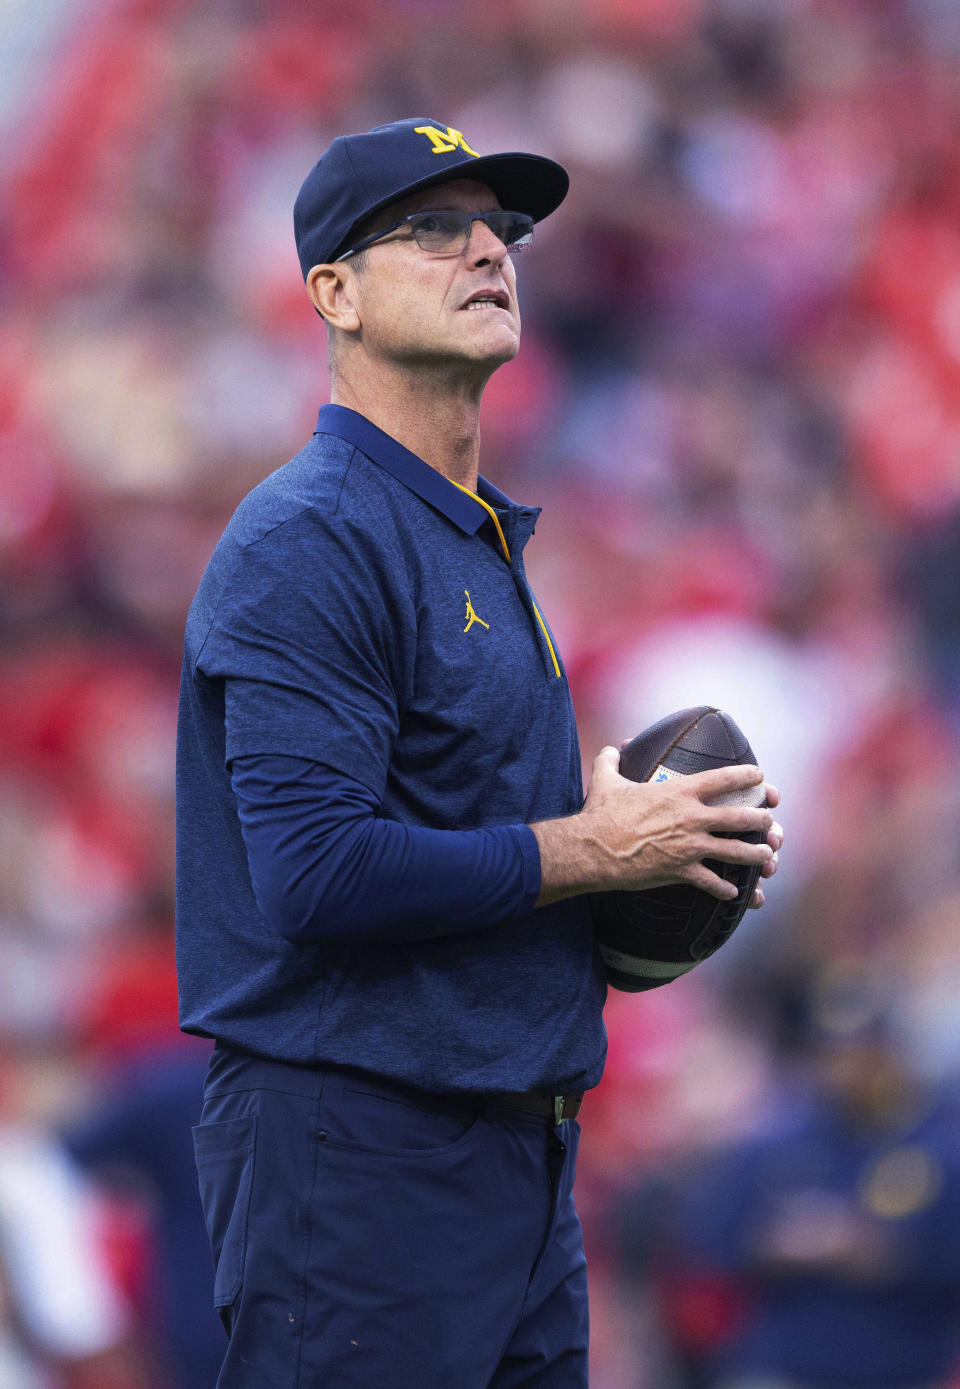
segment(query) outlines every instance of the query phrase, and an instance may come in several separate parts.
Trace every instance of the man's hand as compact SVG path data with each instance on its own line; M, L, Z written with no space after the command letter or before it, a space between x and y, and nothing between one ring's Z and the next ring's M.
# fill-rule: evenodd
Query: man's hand
M766 877L775 870L774 821L769 809L732 805L709 805L710 800L763 783L762 773L753 766L730 766L660 783L635 783L619 775L619 752L608 746L595 759L585 805L578 815L532 825L540 847L542 884L537 906L581 893L614 890L638 891L681 882L699 888L720 899L733 900L738 889L704 866L704 858L735 864L761 864ZM765 833L768 842L753 844L719 834ZM780 798L775 788L767 786L767 802L775 806Z
M783 842L783 827L774 820L766 837L766 841L774 852L772 858L761 866L761 877L767 879L775 874L779 865L779 851ZM758 884L748 905L749 909L758 909L764 905L765 897L762 886ZM767 803L770 808L774 808L779 804L780 796L776 787L767 784Z

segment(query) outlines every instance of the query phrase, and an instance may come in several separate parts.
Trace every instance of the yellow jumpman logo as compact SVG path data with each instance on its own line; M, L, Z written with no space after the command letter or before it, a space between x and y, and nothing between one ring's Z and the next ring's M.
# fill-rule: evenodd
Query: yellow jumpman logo
M489 624L479 617L476 613L471 602L469 592L464 590L466 600L466 615L468 619L466 627L462 630L466 633L475 621L489 630Z

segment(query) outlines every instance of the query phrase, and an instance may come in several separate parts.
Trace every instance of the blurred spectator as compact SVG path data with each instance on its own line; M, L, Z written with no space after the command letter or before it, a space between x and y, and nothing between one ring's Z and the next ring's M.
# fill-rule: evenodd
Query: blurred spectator
M909 1389L946 1384L960 1362L960 1121L953 1095L923 1085L909 1074L888 1017L850 980L838 979L814 1000L804 1050L805 1068L782 1071L780 1102L749 1138L684 1171L683 1191L675 1192L672 1227L649 1209L632 1203L633 1228L645 1241L629 1248L634 1267L651 1259L651 1248L672 1241L671 1278L678 1329L697 1324L696 1305L702 1302L699 1345L688 1336L685 1351L706 1385L729 1389L774 1385L787 1389Z
M121 1215L131 1220L135 1231L127 1273L157 1389L209 1389L216 1381L226 1340L213 1308L213 1267L200 1202L190 1127L199 1121L203 1080L211 1045L178 1033L172 902L162 890L142 900L121 931L107 933L93 957L89 980L73 1011L74 1032L83 1045L87 1077L85 1103L64 1132L67 1148Z
M200 1204L190 1127L199 1121L201 1088L210 1050L203 1044L150 1052L119 1067L83 1122L68 1134L68 1149L99 1181L144 1203L149 1214L151 1258L144 1295L144 1319L163 1384L174 1389L209 1389L216 1383L225 1345L224 1331L213 1309L213 1267Z
M52 1135L48 1110L51 1085L55 1095L65 1079L55 1048L20 1047L8 1036L0 1085L0 1382L8 1389L149 1389L142 1360L134 1344L135 1321L111 1265L107 1243L108 1220L92 1189Z

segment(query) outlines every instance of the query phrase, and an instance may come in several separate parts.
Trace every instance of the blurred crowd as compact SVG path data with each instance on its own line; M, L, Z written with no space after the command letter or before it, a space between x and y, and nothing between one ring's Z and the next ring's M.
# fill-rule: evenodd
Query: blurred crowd
M960 932L960 142L960 28L955 0L357 0L14 0L0 9L0 1159L0 1389L211 1389L221 1343L189 1144L208 1044L177 1035L172 945L173 742L183 617L218 533L245 491L301 448L327 391L324 333L304 294L292 240L292 202L303 176L334 135L416 113L463 131L472 148L540 150L570 168L572 193L519 263L525 341L519 359L493 377L484 406L483 471L507 493L545 508L527 563L569 667L585 758L686 704L720 704L742 725L782 798L787 845L767 903L714 959L667 989L610 997L608 1074L584 1105L579 1193L591 1267L594 1389L926 1389L960 1383Z

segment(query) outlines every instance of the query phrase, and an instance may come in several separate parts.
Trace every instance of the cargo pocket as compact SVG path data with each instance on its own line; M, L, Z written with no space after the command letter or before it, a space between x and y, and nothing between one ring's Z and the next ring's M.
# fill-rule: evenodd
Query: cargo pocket
M225 1121L198 1125L192 1129L201 1200L214 1263L214 1304L229 1334L232 1322L231 1308L242 1288L247 1236L247 1225L254 1169L257 1115Z

